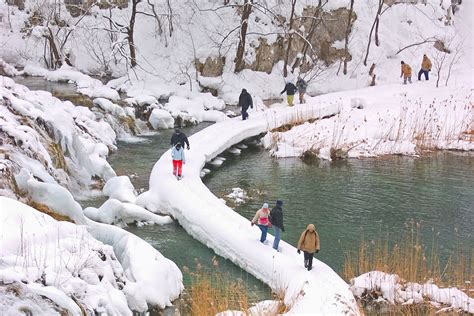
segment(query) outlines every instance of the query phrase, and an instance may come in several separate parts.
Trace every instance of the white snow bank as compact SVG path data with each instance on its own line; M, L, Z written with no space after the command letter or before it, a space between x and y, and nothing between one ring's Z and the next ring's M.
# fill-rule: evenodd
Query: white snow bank
M149 118L150 123L154 129L166 129L173 128L175 120L169 112L162 109L156 108L154 108Z
M277 132L269 133L264 137L263 142L273 155L279 157L297 157L308 151L323 159L331 159L331 153L340 157L370 157L389 154L415 155L426 150L446 149L457 150L474 150L474 142L469 134L474 128L474 97L472 93L472 87L468 85L457 88L435 88L423 82L417 82L409 86L392 85L324 95L312 98L321 102L343 102L344 106L340 114L328 119L307 123L297 126L286 132Z
M90 221L88 229L91 234L100 241L112 246L117 256L123 267L125 276L136 283L129 282L125 287L124 291L129 294L130 299L129 304L133 309L141 311L147 310L147 305L156 306L163 308L172 305L172 301L179 297L184 288L182 281L182 273L174 262L166 258L158 251L142 239L117 227Z
M58 214L65 214L87 225L80 226L64 222L59 222L19 202L0 196L0 258L0 281L11 283L15 281L42 282L43 275L47 272L45 285L52 285L68 295L84 298L83 305L92 310L102 313L116 315L131 315L131 310L141 312L148 311L148 306L169 307L172 301L178 297L183 289L182 274L176 265L143 240L117 227L102 224L86 219L83 215L79 205L69 197L69 192L57 185L41 183L33 179L26 181L36 201L49 206ZM128 205L132 212L156 222L170 221L169 217L161 217L141 209L135 205ZM53 302L60 299L56 292L49 291ZM97 239L111 246L105 246L90 236L87 230ZM63 227L65 231L64 252L62 240ZM108 204L121 205L119 201L113 200ZM108 263L111 267L102 267ZM48 296L44 290L42 295ZM62 306L68 305L63 301ZM78 276L73 279L72 274Z
M21 73L14 68L16 67L14 67L3 60L4 59L0 57L0 75L4 75L12 77L20 74Z
M72 315L82 315L81 311L78 305L70 297L74 297L78 303L86 307L90 312L118 315L133 315L128 307L126 294L119 289L130 282L126 277L110 246L104 245L93 238L87 231L86 227L66 222L59 222L17 201L0 196L0 225L2 233L0 240L0 281L6 284L16 282L26 283L29 289L33 292L49 298L56 304L67 311Z
M157 224L161 225L173 223L173 220L168 216L161 216L153 213L137 205L120 201L115 199L108 199L103 205L98 208L90 207L84 209L84 215L95 221L107 224L111 224L123 226L132 223L139 225L148 224Z
M246 311L229 310L218 313L216 316L252 316L273 315L277 315L278 313L279 301L266 300L258 303L253 306Z
M116 199L122 202L134 203L136 198L136 193L135 189L128 176L117 176L108 180L103 188L103 194L107 196L112 199Z
M307 272L302 265L302 258L296 254L296 249L282 240L280 253L273 250L270 245L265 245L258 242L260 232L250 225L250 221L236 213L210 192L200 179L200 172L206 162L210 161L220 153L245 139L267 131L273 128L296 121L322 117L338 113L341 107L339 103L323 103L309 102L308 104L291 108L281 106L251 115L249 120L243 121L239 118L231 119L213 125L190 137L190 141L193 145L192 149L186 152L187 163L184 167L184 178L178 182L172 175L170 153L166 152L154 166L150 179L150 190L140 195L137 199L138 204L154 212L166 211L176 219L190 235L212 249L221 256L230 260L269 285L276 291L285 291L285 303L291 306L290 314L302 314L306 313L332 315L345 313L353 315L360 315L357 304L347 284L329 267L316 259L312 272ZM273 237L268 237L271 245Z
M116 101L120 99L119 95L117 91L106 86L102 82L87 75L67 65L64 65L60 68L54 71L50 71L40 67L31 65L27 65L23 70L23 74L42 77L49 81L68 82L72 82L76 84L79 92L92 98L104 98Z
M434 284L430 283L421 284L409 282L400 279L398 275L390 274L378 271L372 271L363 274L351 280L351 290L355 296L361 297L366 292L377 291L382 294L382 298L392 304L417 304L429 302L434 306L443 305L442 311L463 311L469 313L474 313L474 299L469 297L463 292L456 288L440 288Z
M68 101L63 102L44 91L32 91L21 85L16 84L12 79L0 76L0 96L2 103L0 110L0 124L2 128L2 139L5 152L9 154L7 159L13 162L13 174L19 171L19 166L27 169L35 176L45 182L52 183L59 183L72 191L76 192L91 184L95 175L106 180L116 175L106 160L109 150L115 150L116 134L110 125L99 117L97 112L92 112L89 108L74 105Z
M97 98L93 100L93 104L105 111L105 112L110 113L118 117L122 117L126 116L125 110L121 107L104 98Z

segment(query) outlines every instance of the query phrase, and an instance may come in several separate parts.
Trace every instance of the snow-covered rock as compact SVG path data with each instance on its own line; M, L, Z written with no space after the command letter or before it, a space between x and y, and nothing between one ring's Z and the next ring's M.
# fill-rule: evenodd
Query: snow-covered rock
M153 109L151 114L149 118L150 123L154 129L166 129L173 128L175 120L169 112L165 110L157 108Z
M117 176L108 180L105 185L102 191L107 196L112 199L116 199L122 202L134 203L136 198L136 193L135 189L128 176Z

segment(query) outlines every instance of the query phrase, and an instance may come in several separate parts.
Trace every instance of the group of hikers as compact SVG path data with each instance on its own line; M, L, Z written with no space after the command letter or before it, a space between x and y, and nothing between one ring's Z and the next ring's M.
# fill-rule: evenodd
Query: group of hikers
M424 54L422 60L421 67L418 73L418 81L422 80L420 79L423 74L425 78L425 80L429 81L429 71L430 73L432 67L432 63L430 59L428 58L426 54ZM409 83L412 83L411 79L412 77L412 69L408 64L403 61L401 61L401 73L400 77L401 79L403 75L404 82L402 83L407 84L407 79Z
M287 80L284 89L280 92L280 96L281 95L286 92L287 98L287 102L289 106L294 106L294 96L298 91L299 95L299 101L301 105L306 102L304 98L308 84L304 79L298 76L297 81L295 86L291 80ZM246 120L249 116L248 112L247 112L249 108L253 108L253 101L251 96L246 89L242 89L241 93L239 97L239 102L238 104L241 109L242 120ZM429 80L429 73L432 67L432 63L425 53L422 60L421 67L418 73L418 80L420 81L423 74L426 80ZM401 73L400 77L404 79L404 84L411 83L412 73L412 68L408 64L401 60Z
M261 209L258 210L251 221L251 226L257 225L261 231L260 242L265 243L266 241L267 233L269 228L273 228L274 235L273 248L277 251L279 251L279 243L281 239L281 232L285 231L283 223L283 212L282 208L283 204L283 200L277 200L275 206L270 211L268 203L264 203ZM302 250L304 254L304 266L308 271L312 270L312 265L314 253L318 253L320 249L320 243L318 233L317 233L313 224L309 224L306 229L302 232L297 245L297 253L300 254Z
M287 98L287 102L289 106L293 106L294 96L298 90L300 105L306 102L304 98L305 92L306 94L307 83L302 77L298 77L296 84L297 85L293 84L291 80L287 80L284 89L280 92L280 96L281 95L286 92ZM253 101L251 96L246 89L242 89L241 93L239 97L239 102L238 104L241 109L242 120L246 120L249 116L248 112L247 112L249 108L253 108Z

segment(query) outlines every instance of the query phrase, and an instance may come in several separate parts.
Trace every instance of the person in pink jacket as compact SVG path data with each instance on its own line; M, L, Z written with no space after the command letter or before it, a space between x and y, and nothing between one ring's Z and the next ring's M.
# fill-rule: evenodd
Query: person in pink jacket
M258 210L255 215L251 222L251 226L257 224L261 231L261 235L260 242L264 243L266 239L268 228L271 224L268 218L270 211L268 205L268 203L264 203L261 209Z

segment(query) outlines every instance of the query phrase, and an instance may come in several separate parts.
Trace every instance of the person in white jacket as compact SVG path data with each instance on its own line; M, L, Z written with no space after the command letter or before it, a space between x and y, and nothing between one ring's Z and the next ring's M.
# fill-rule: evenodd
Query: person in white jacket
M251 222L251 226L257 224L261 231L261 235L260 242L264 243L266 239L268 229L269 225L271 225L268 217L270 212L268 205L268 203L264 203L261 209L258 210L255 215Z
M182 179L182 165L185 164L185 158L184 149L181 143L177 143L172 149L171 152L173 167L173 174L178 180Z

